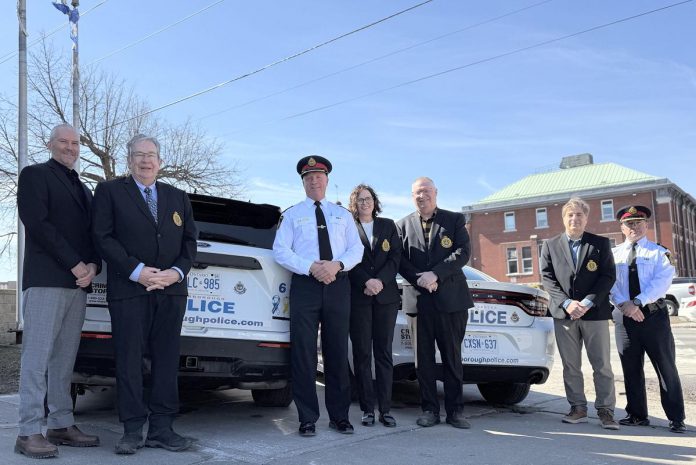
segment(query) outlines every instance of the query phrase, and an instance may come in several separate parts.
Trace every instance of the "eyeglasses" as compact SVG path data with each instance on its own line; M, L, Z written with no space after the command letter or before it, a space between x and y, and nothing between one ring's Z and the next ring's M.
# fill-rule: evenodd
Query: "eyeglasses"
M158 159L159 157L158 153L152 152L133 152L132 156L135 158L144 159Z
M371 197L367 197L363 198L357 198L357 203L360 204L368 204L373 202L373 198Z

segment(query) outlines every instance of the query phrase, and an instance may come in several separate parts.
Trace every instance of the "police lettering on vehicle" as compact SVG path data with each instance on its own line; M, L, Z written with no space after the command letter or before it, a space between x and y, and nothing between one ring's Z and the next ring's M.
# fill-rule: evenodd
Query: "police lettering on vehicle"
M469 323L478 324L492 324L503 325L507 324L507 312L504 310L482 310L476 309L469 312Z
M216 313L233 314L235 313L234 309L235 303L230 301L208 300L197 298L189 298L186 311L193 312L201 312Z

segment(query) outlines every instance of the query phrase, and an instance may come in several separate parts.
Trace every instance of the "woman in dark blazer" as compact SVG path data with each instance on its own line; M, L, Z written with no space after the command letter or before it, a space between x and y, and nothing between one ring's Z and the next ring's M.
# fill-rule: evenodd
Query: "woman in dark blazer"
M361 240L365 248L362 261L349 272L351 284L351 307L350 334L353 350L354 369L357 383L362 414L362 426L372 426L375 422L374 408L376 402L380 411L379 422L388 427L396 427L396 421L390 413L393 374L392 343L397 313L401 302L395 277L399 266L402 246L393 220L376 217L381 211L381 205L375 191L368 185L360 184L354 188L350 196L349 208L356 222ZM376 384L372 382L372 356L374 352Z

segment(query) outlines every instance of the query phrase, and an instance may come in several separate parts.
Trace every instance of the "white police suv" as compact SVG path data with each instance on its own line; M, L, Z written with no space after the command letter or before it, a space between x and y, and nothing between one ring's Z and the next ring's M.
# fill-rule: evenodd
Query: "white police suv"
M256 404L268 406L288 406L292 400L289 380L289 299L290 273L275 263L271 251L280 210L277 206L256 204L202 195L189 194L199 235L196 261L187 277L189 295L181 333L179 381L184 389L189 385L198 389L230 388L251 389ZM88 387L113 384L115 375L110 320L106 298L106 274L103 270L95 282L93 293L88 296L87 311L73 377L73 400Z

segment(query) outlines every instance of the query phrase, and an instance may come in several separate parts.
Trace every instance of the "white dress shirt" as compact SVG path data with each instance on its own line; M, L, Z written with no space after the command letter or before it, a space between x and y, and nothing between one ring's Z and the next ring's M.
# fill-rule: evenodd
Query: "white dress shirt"
M644 237L637 242L636 251L636 261L641 291L639 295L635 297L641 301L642 305L650 304L665 296L668 289L671 285L675 270L669 259L668 250ZM616 306L630 300L629 291L629 266L628 259L632 246L632 242L626 241L612 249L616 266L616 280L610 295L611 302Z
M308 198L289 208L283 214L276 235L273 246L273 254L276 262L285 268L297 274L308 275L311 265L320 259L316 217L314 200ZM344 266L344 271L348 271L361 261L364 248L360 240L355 222L350 212L344 208L323 199L320 204L326 220L333 257L333 261L341 261Z

